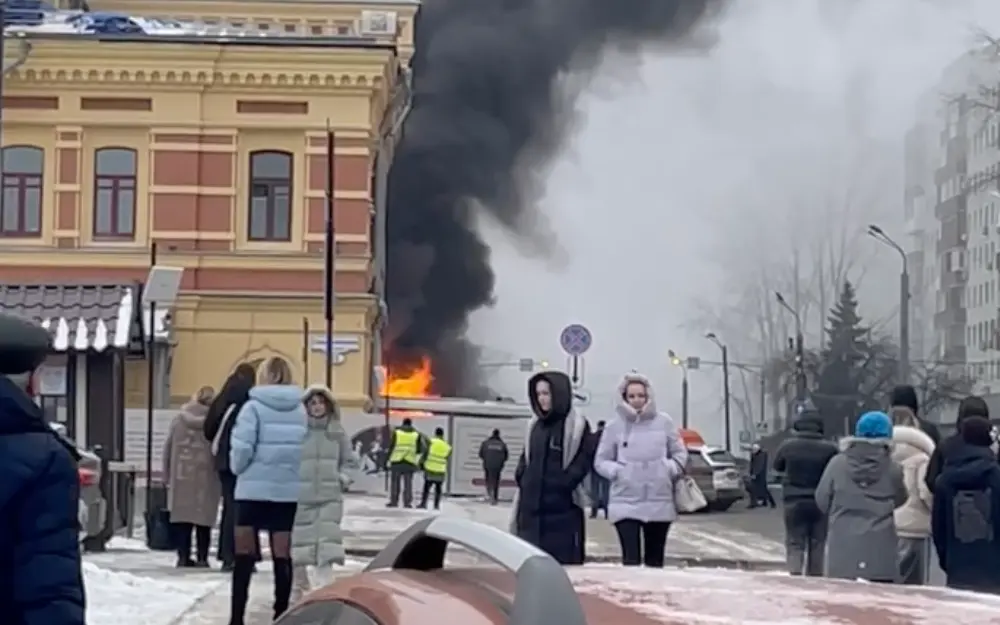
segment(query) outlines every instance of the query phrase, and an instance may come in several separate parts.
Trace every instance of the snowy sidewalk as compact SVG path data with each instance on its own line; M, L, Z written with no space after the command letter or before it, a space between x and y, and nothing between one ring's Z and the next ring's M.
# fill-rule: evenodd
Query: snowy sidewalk
M176 620L203 600L229 586L229 577L218 572L192 569L179 570L174 568L175 554L148 551L140 542L115 538L105 553L84 555L83 569L87 600L87 619L89 623L141 623L145 625L173 625Z
M779 568L784 562L784 546L759 534L732 527L723 515L686 515L671 528L667 551L672 563L679 564L764 569ZM445 515L473 520L507 531L511 512L509 505L492 506L482 501L458 499L443 500L440 512L417 509L385 508L385 498L355 495L345 499L345 513L343 525L347 550L354 557L372 557L393 538L416 521L432 515ZM587 530L587 551L589 560L617 562L620 555L617 537L613 526L603 519L589 519Z

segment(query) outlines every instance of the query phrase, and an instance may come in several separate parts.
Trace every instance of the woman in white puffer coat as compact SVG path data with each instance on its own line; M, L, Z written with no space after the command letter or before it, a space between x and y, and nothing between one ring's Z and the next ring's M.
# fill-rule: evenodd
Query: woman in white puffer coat
M905 584L918 585L925 583L931 526L932 494L925 484L925 477L929 460L935 446L932 439L920 428L913 413L906 407L896 407L891 411L894 423L892 460L902 469L907 495L907 501L893 512L899 542L898 547L900 570L900 581Z

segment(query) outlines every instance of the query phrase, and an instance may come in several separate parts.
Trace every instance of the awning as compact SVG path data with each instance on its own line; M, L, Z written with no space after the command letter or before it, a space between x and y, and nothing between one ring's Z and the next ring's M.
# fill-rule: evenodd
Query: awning
M141 344L143 335L136 306L137 284L109 284L99 285L77 284L38 284L34 285L0 285L0 311L33 320L47 329L53 337L53 347L56 352L79 351L104 351L110 349L126 349ZM156 340L168 339L166 324L168 311L157 311ZM148 327L148 313L145 320Z

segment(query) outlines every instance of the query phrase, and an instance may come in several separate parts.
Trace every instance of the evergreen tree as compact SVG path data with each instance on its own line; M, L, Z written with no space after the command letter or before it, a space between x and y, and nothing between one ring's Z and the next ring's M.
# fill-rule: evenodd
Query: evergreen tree
M870 339L870 329L864 326L858 311L858 303L853 285L849 282L845 282L838 301L831 310L827 319L826 342L820 356L821 363L814 394L814 401L823 417L827 433L837 435L849 434L862 408L863 396L862 389L867 386L873 349Z

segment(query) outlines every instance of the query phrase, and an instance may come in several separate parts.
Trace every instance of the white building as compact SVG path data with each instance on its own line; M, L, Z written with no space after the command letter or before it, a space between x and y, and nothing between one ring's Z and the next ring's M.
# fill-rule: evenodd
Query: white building
M1000 392L1000 339L997 334L1000 297L1000 148L1000 61L994 47L984 47L963 55L945 71L938 86L923 100L921 122L907 134L904 216L913 277L911 321L913 358L965 365L979 382L976 391L988 395Z

